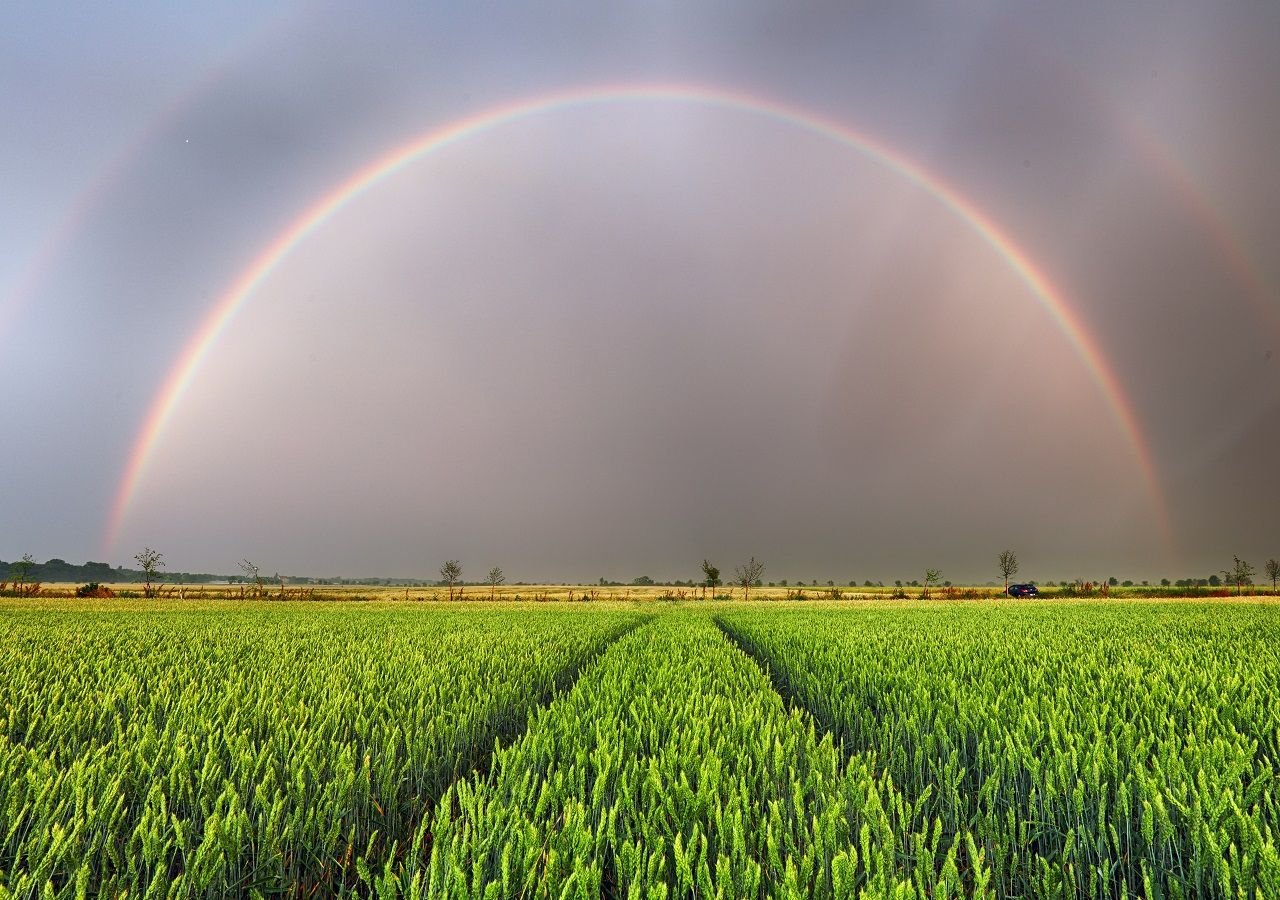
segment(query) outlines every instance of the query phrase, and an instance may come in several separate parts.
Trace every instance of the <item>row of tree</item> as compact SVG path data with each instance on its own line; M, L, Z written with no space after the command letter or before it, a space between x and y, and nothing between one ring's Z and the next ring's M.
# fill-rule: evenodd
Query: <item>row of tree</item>
M155 596L154 582L159 579L159 570L164 567L162 554L146 547L142 552L135 554L134 558L140 565L140 571L129 573L133 575L142 575L145 581L145 595L150 598ZM16 562L10 565L10 575L14 580L17 594L21 596L32 595L40 584L31 581L32 571L37 569L37 564L30 553L26 553ZM99 574L98 570L110 574L114 571L106 563L87 563L85 567L73 567L92 569L94 574ZM66 565L64 561L55 559L48 562L42 568L57 568L54 564ZM95 579L88 587L98 588L98 583ZM79 580L77 577L69 580Z
M139 566L137 573L143 577L145 597L155 597L157 590L156 584L163 576L161 570L166 567L161 553L147 547L133 557ZM1202 582L1215 587L1221 584L1235 587L1240 595L1244 586L1253 585L1254 566L1234 554L1232 567ZM752 556L747 562L735 567L732 584L742 587L744 599L748 599L751 588L760 587L765 564ZM10 575L14 580L19 596L26 592L32 571L38 566L28 552L10 567ZM450 559L440 567L440 583L448 588L451 601L462 582L462 566L458 560ZM1005 550L999 554L997 567L1004 581L1004 592L1008 594L1010 578L1019 571L1019 563L1015 551ZM721 570L705 558L701 566L703 578L698 585L703 588L703 594L722 585ZM266 581L257 565L245 558L239 564L246 582L254 584L257 596L262 594ZM482 583L490 586L490 600L496 597L496 588L507 582L501 567L493 566ZM942 583L941 570L926 568L923 585L925 596ZM1266 561L1264 569L1274 591L1280 578L1280 562L1273 558ZM653 579L643 576L632 583L639 585L654 584ZM89 563L93 567L100 567L108 572L112 571L106 563ZM284 579L277 574L272 578L283 586ZM1188 584L1201 584L1200 580L1187 580ZM1118 580L1111 578L1108 583L1114 587ZM1168 587L1168 578L1161 583Z
M101 584L142 581L145 575L141 570L92 561L78 564L59 558L51 558L43 562L36 561L28 552L14 562L0 562L0 582L11 581L16 586L31 588L38 583L80 583L89 582ZM172 572L169 578L187 583L207 583L223 580L225 576L209 573L185 572Z
M459 560L448 560L440 568L441 581L448 587L450 600L454 599L455 591L462 580L462 568ZM484 583L490 587L490 600L495 599L496 589L507 581L501 567L494 566L489 570Z
M764 563L752 556L747 562L735 567L733 583L743 588L745 599L749 598L750 588L761 586L761 577L765 569ZM713 590L722 584L720 576L720 569L704 558L702 563L704 598L706 589Z
M1216 574L1204 580L1187 579L1178 583L1178 587L1204 585L1216 587L1222 584L1236 587L1238 595L1243 593L1243 587L1253 585L1253 577L1256 571L1250 563L1233 554L1232 568L1220 570L1221 579ZM1006 550L1001 553L999 559L999 569L1005 581L1005 593L1008 594L1008 583L1010 576L1018 571L1017 555L1012 551ZM1266 575L1272 582L1272 590L1276 590L1280 577L1280 561L1273 558L1267 560L1264 567ZM1107 580L1109 585L1117 587L1118 581L1113 577ZM1169 586L1169 579L1162 579L1162 586ZM1124 586L1130 586L1133 582L1125 581Z

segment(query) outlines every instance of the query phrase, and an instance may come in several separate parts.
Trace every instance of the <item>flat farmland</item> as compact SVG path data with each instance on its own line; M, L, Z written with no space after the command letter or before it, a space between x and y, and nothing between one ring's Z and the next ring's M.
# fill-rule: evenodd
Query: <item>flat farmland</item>
M342 603L6 600L0 616L0 897L376 896L381 897L1262 897L1279 895L1280 605L1273 602L670 603Z

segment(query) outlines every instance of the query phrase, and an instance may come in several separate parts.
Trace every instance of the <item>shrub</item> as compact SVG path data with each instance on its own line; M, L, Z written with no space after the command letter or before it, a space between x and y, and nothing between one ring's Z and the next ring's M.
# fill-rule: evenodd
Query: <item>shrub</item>
M107 587L97 582L93 582L76 587L75 596L79 598L111 598L115 596L115 593Z

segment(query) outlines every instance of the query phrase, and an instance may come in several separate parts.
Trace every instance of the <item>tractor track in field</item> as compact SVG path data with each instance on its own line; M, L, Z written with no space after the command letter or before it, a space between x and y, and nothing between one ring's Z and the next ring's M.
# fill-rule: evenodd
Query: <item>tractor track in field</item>
M838 732L833 723L825 720L809 707L792 687L784 672L772 665L767 655L717 615L713 617L714 624L729 643L738 649L760 668L769 680L774 690L782 699L785 707L802 711L812 720L820 731L830 734L846 756L852 755L851 751L838 736Z
M536 702L526 707L522 725L504 730L501 734L495 734L488 740L485 751L474 756L470 768L463 771L455 770L455 776L446 795L452 790L453 785L469 780L484 780L489 778L493 769L496 743L509 748L527 731L535 715L572 690L582 674L614 647L621 640L637 630L652 624L654 616L642 616L618 629L604 639L597 648L585 655L575 664L557 673L553 683ZM619 895L616 870L611 857L603 862L601 900L613 900ZM435 834L428 832L422 848L423 854L429 857ZM435 803L424 813L429 816L435 812Z
M468 779L486 779L492 771L495 742L508 747L526 732L532 719L539 711L548 707L559 697L571 691L583 672L598 660L623 638L650 622L652 617L640 617L607 635L596 648L583 655L581 659L557 673L548 687L535 701L525 705L522 711L515 716L521 720L516 722L491 721L485 729L485 742L482 749L479 741L472 741L468 748L470 752L465 761L459 756L450 786Z
M393 838L398 846L395 861L404 863L407 848L411 847L418 829L436 813L439 803L461 782L487 780L492 773L496 746L510 747L527 731L535 715L572 689L582 674L622 639L652 621L652 616L641 616L606 635L598 645L572 664L556 673L548 687L531 702L508 714L495 710L480 731L481 735L456 750L454 769L447 788L438 797L422 798L419 815L410 821L399 836L383 835L383 844ZM315 885L307 896L309 900L345 895L361 897L374 895L369 886L353 882L354 871L343 870L338 887ZM424 859L430 857L435 835L427 829L419 852Z
M785 707L802 712L812 720L818 730L829 735L840 752L846 765L856 755L866 752L869 748L851 745L841 734L837 726L820 715L804 701L792 687L783 670L771 664L768 654L758 648L745 636L740 634L717 614L712 620L727 641L741 651L758 666L768 678L774 690L784 702ZM967 890L972 891L974 872L969 860L967 848L962 846L957 861ZM948 843L954 836L954 832L948 831L945 839ZM883 770L877 767L878 774Z

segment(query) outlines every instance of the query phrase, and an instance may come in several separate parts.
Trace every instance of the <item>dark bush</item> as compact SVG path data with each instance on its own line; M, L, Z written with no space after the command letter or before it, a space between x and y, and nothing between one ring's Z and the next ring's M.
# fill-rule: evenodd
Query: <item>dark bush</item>
M75 595L79 598L110 598L115 596L114 592L102 584L95 582L91 582L76 588Z

